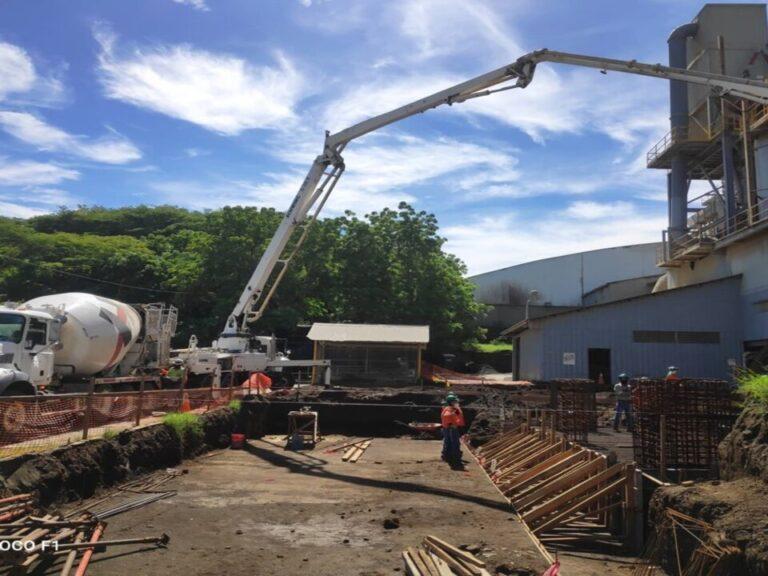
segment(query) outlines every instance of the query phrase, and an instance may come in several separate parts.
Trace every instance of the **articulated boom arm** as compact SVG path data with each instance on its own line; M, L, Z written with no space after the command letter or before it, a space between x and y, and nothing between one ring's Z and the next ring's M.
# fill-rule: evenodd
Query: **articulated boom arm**
M687 82L707 86L717 95L730 95L768 105L768 84L761 81L727 76L660 65L557 52L544 49L527 54L512 63L391 111L368 119L334 134L326 134L323 153L316 158L298 192L228 319L224 335L246 330L248 322L253 322L260 317L283 276L290 261L305 239L311 223L315 220L344 170L344 164L341 153L349 142L395 122L440 106L452 104L514 88L525 88L532 81L537 64L544 62L558 63ZM303 225L304 229L288 256L282 256L294 231ZM263 294L268 282L278 264L282 265L268 292ZM315 211L307 217L314 205Z

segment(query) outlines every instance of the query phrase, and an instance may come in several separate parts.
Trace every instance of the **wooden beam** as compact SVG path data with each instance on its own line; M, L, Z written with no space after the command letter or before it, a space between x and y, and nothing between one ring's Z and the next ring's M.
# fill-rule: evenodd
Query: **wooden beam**
M559 475L552 478L543 484L534 491L522 497L512 500L512 504L518 512L522 511L541 501L553 496L563 490L572 487L587 478L599 472L601 463L597 458L593 460L580 462L573 467L564 471ZM524 514L524 520L527 520Z
M405 564L406 570L409 576L423 576L417 567L413 559L407 550L402 552L402 556Z
M437 537L428 534L425 539L439 546L454 556L458 556L464 561L479 567L485 567L485 563L469 552L460 549Z
M479 576L479 568L475 571L461 563L447 552L435 544L425 539L423 544L426 548L444 561L454 572L460 576Z
M539 441L528 446L521 450L509 455L505 458L501 459L497 459L497 469L503 467L505 468L513 465L516 463L541 450L552 446L546 441Z
M564 511L555 515L533 529L534 534L536 534L554 528L567 522L575 513L588 507L613 492L620 489L626 483L626 478L622 475L619 479L582 500L578 501Z
M623 464L615 464L615 465L589 478L567 490L561 494L523 515L524 522L534 522L554 511L560 507L567 504L572 500L585 494L596 487L601 483L607 481L616 475L622 472ZM600 464L600 460L594 460L593 462Z
M554 455L510 480L505 483L509 490L513 489L526 482L534 480L540 475L544 475L551 470L556 471L557 464L566 464L567 461L586 451L572 448L568 450Z
M536 452L529 455L510 466L503 469L497 477L498 478L506 477L514 472L522 472L543 461L545 461L555 454L562 454L562 447L560 443L548 445Z

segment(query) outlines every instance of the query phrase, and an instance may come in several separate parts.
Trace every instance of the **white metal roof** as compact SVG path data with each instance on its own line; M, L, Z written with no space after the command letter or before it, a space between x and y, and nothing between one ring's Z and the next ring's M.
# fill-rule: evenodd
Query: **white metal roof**
M416 344L425 344L429 342L429 325L423 325L359 324L341 323L314 323L308 334L309 339L315 341L342 342L399 343Z

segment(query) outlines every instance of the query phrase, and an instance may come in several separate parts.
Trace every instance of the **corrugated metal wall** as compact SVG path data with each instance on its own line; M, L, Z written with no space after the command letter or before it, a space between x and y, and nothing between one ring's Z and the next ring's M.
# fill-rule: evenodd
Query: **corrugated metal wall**
M555 378L588 377L588 348L606 348L611 350L611 372L614 376L623 371L635 376L661 376L668 365L677 365L683 377L724 378L729 376L729 360L740 361L742 352L741 313L739 293L741 279L737 277L602 306L587 308L577 312L532 321L532 329L522 333L521 342L521 378L549 380ZM637 331L719 332L720 344L686 343L637 343L632 334ZM563 353L575 353L575 366L563 364Z

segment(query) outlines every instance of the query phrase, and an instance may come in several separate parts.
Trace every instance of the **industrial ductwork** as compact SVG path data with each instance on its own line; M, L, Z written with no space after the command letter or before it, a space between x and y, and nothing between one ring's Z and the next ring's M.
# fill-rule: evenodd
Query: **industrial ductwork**
M671 168L668 179L669 235L673 238L685 233L687 226L687 197L688 187L686 159L682 154L678 153L671 158ZM671 80L670 85L670 120L673 141L679 138L687 138L687 134L689 118L688 101L688 83L678 80ZM675 29L668 38L669 63L671 67L686 69L687 65L687 39L696 35L698 28L698 23L688 23Z

